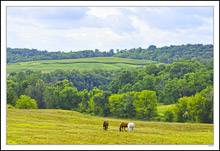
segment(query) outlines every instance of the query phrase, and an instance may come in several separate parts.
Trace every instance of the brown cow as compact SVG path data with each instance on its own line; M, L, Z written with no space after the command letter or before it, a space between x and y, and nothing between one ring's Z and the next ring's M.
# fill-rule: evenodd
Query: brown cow
M106 130L108 129L109 122L108 121L104 121L103 124L103 129Z
M121 131L119 132L123 131L123 127L126 132L125 128L128 127L128 122L122 122L120 125L119 131Z

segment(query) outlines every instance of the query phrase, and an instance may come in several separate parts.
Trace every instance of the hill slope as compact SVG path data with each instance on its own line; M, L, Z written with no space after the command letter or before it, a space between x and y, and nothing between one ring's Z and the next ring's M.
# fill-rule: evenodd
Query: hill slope
M143 66L151 63L153 64L157 64L157 62L155 61L146 60L128 59L124 58L108 57L98 57L94 58L89 58L75 59L55 60L35 61L16 63L11 63L7 64L7 74L12 73L10 72L15 72L27 70L34 70L32 71L40 70L45 73L45 72L49 72L56 69L70 70L73 69L95 69L93 68L100 69L113 69L130 68L134 68Z
M139 121L124 119L105 118L86 115L74 111L60 110L49 110L43 109L39 110L17 109L9 109L7 112L7 144L213 144L213 124L170 123L156 122ZM134 133L123 132L119 132L119 126L122 121L131 121L135 123ZM102 124L104 120L108 120L110 124L108 130L104 131L102 128Z

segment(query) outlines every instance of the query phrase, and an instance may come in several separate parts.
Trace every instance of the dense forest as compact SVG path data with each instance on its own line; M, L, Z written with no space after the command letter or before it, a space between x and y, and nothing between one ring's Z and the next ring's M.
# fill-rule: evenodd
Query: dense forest
M175 121L180 122L190 122L213 123L213 59L200 59L200 61L190 60L183 60L165 65L164 64L158 65L150 64L142 68L134 69L108 70L99 69L93 70L71 70L67 71L61 70L56 70L49 73L41 73L41 71L34 72L29 70L10 74L7 79L7 103L9 108L23 108L56 109L62 109L73 110L94 115L120 117L147 120ZM172 110L166 111L164 117L160 117L157 112L157 103L172 104L176 104Z
M115 53L113 49L112 50L111 48L109 52L103 52L98 49L95 49L95 51L91 50L87 50L72 52L74 51L66 52L60 52L62 51L54 52L49 52L46 50L40 51L36 49L14 48L7 48L7 63L11 63L31 61L43 60L47 60L70 59L82 58L99 57L112 57L110 56L124 58L139 59L143 59L157 61L163 63L171 63L182 60L194 60L199 61L202 59L208 59L213 58L213 45L193 44L188 44L186 45L181 45L173 46L175 45L160 47L162 48L157 48L156 46L152 45L150 46L146 49L140 48L142 47L137 48L120 50L118 48Z

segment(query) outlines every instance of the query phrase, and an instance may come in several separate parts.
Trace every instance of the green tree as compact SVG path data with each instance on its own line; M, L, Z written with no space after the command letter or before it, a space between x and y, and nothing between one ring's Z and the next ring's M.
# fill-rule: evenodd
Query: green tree
M115 94L119 91L120 87L119 85L119 81L115 79L112 81L111 82L109 88L110 91Z
M19 96L25 94L26 89L27 89L29 84L27 80L22 81L20 84L19 82L18 89L18 94Z
M45 90L43 95L45 96L44 98L45 104L47 109L55 109L59 108L58 104L60 96L60 91L58 87L54 87L46 86Z
M41 109L45 109L46 107L46 105L44 99L44 95L45 85L43 81L44 80L38 79L36 84L35 86L31 85L29 85L27 91L26 95L36 100L38 105L38 108Z
M193 99L188 103L188 107L190 111L191 116L192 116L194 121L201 123L212 123L213 121L213 115L212 117L213 111L213 94L212 89L211 87L207 87L207 88L200 92L201 93L196 93L196 95L191 97Z
M48 108L52 108L69 109L73 108L74 110L78 107L79 101L80 99L78 95L77 96L78 91L73 85L72 83L65 79L66 80L60 81L55 83L55 86L46 86L46 87L43 94L44 96L44 101L47 109ZM73 100L74 99L76 100Z
M132 91L134 91L139 92L143 90L143 87L140 80L139 82L135 83L132 87Z
M170 79L168 80L164 88L162 93L163 93L164 100L164 104L172 104L176 103L181 96L181 90L178 84L178 79L176 78L172 80Z
M18 89L18 87L17 83L16 83L12 80L7 80L7 104L11 104L9 105L15 106L17 99L18 99L16 91L17 92L16 90Z
M145 90L154 90L154 88L155 80L154 75L145 75L145 76L141 82L142 84L142 89Z
M156 76L160 70L159 69L157 66L158 65L152 64L148 64L150 65L146 65L145 70L145 72L149 75L153 74L154 75Z
M73 83L68 81L69 80L65 79L62 81L56 82L55 86L58 87L60 88L58 89L63 89L67 86L68 87L73 87Z
M92 97L99 93L100 93L104 92L96 87L94 87L90 92L90 97Z
M130 92L132 89L132 85L130 83L126 84L126 85L122 87L123 88L119 90L119 93L123 93Z
M189 90L187 86L188 85L186 80L184 79L179 79L178 82L179 87L181 92L180 91L182 97L183 96L190 96L190 94Z
M190 97L186 97L180 98L175 106L175 121L179 122L183 122L190 121L202 123L212 123L213 121L213 88L211 87L207 87L207 88L200 92L201 93L196 93L195 95Z
M165 111L164 116L164 120L168 122L173 122L174 120L174 112L170 110L166 110L168 111Z
M94 102L93 98L89 98L91 99L88 101L88 108L86 110L87 113L93 113L94 111Z
M155 50L156 48L156 46L154 45L150 45L148 48L148 50Z
M79 96L80 94L82 99L81 102L79 104L79 112L86 112L86 111L88 108L89 104L88 103L90 99L88 91L86 89L81 92L79 92Z
M18 99L17 94L12 90L7 90L7 102L8 106L9 104L13 106L15 106L16 102Z
M18 86L19 88L17 81L16 83L14 79L12 80L8 80L7 78L7 91L14 91L17 95L18 91Z
M65 109L69 110L71 109L76 110L78 109L78 105L81 100L80 96L78 95L78 91L74 86L74 88L67 86L61 91L60 92L60 98L58 104L58 105L61 109Z
M20 83L26 79L26 76L24 72L22 71L21 71L17 73L16 76L16 82Z
M208 120L209 118L208 122L213 123L213 87L212 86L208 86L208 87L200 92L200 94L204 97L208 99L206 109L209 110L209 116Z
M148 120L156 115L157 111L157 98L156 93L155 91L143 90L138 97L136 96L134 101L133 104L135 108L136 112L136 117L139 117L137 118Z
M187 84L188 92L188 96L190 96L196 93L197 92L196 87L197 83L196 85L197 81L197 78L195 73L188 73L184 75L184 79L186 80Z
M110 110L108 102L108 100L111 95L111 93L107 91L103 91L105 92L98 93L93 96L94 106L94 114L97 115L106 116L110 114Z
M121 102L123 95L124 94L114 94L110 96L109 99L110 111L114 117L120 117L120 111L122 110L120 110L122 107Z
M125 117L130 118L135 117L135 109L133 105L134 97L129 94L131 93L124 93L121 99L120 105L121 103L121 107L120 109L119 107L120 117Z
M188 106L188 102L192 100L191 99L190 97L182 97L184 98L180 98L175 106L175 121L180 122L185 122L189 120L190 118Z
M29 74L31 75L27 76L27 80L30 85L35 86L38 80L37 74Z
M17 100L16 105L15 107L19 109L37 109L37 104L36 100L32 99L29 97L25 95L21 95L20 97L21 98Z
M132 80L132 72L131 71L126 69L127 70L123 70L119 73L118 78L119 83L117 84L119 84L119 88L121 88L128 83L130 83Z
M184 75L184 80L185 78L188 84L187 86L189 90L190 94L191 95L195 95L193 94L198 93L200 92L208 86L212 86L213 85L212 76L212 70L211 72L204 68L202 68L198 70L197 69L195 73L189 73Z

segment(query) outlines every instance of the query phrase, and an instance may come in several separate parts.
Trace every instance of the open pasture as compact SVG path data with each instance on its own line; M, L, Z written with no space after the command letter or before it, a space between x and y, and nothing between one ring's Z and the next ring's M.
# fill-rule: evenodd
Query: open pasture
M33 61L27 62L11 63L7 64L7 74L11 74L9 73L14 72L24 71L29 69L35 71L40 70L44 73L46 73L56 69L70 70L73 69L113 69L130 68L134 68L143 66L151 63L154 64L159 64L155 61L145 60L129 59L125 58L109 57L98 57L94 58L87 58L73 59L57 60L53 60Z
M67 110L45 109L7 109L7 144L213 144L213 124L185 123L154 122L136 120L111 118L99 117L82 114L74 111ZM122 121L129 122L133 122L135 126L133 133L129 133L126 127L127 132L119 132L119 127ZM107 131L103 130L103 120L109 120L109 126Z

